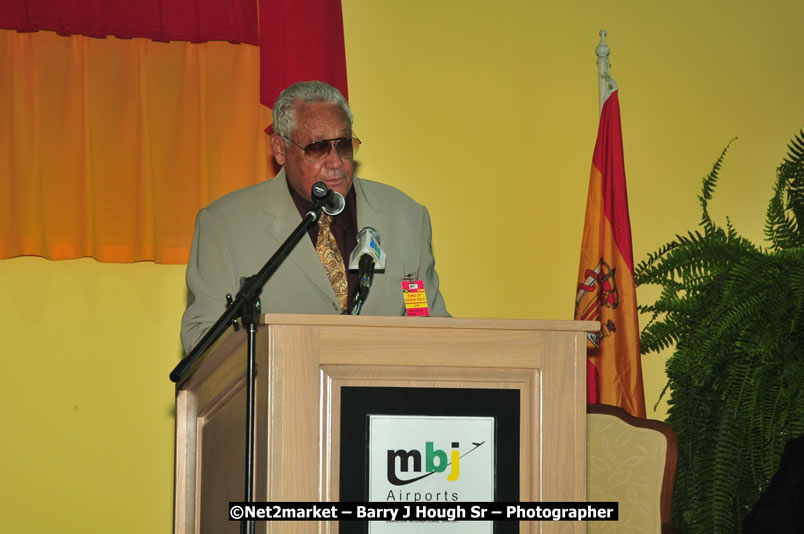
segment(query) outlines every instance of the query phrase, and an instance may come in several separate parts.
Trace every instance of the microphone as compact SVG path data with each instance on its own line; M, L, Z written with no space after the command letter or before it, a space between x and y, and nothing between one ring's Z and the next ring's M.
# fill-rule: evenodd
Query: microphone
M385 268L386 260L386 255L380 246L380 237L378 232L371 227L365 227L359 231L357 238L358 243L350 255L349 266L349 270L354 270L359 269L359 263L362 256L367 255L373 260L372 265L376 268L382 270Z
M380 238L378 232L370 227L364 227L358 234L358 244L350 255L349 270L358 270L358 285L352 306L343 313L345 314L358 315L368 295L372 283L375 268L385 269L386 255L380 246Z
M341 194L329 188L322 182L316 182L312 187L311 194L312 200L316 205L320 205L325 213L331 216L335 216L341 213L345 207L345 199Z

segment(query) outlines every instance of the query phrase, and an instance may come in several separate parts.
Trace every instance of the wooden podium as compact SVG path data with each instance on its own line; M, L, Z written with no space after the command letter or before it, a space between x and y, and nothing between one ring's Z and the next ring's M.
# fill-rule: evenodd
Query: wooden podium
M519 389L520 408L519 467L520 501L585 501L586 441L586 332L600 329L597 322L264 314L257 335L257 357L255 429L255 501L339 501L340 388L354 386L496 389ZM176 459L174 527L175 533L239 533L241 523L227 519L228 501L243 501L245 478L246 333L229 331L208 351L199 367L176 390ZM338 522L256 522L256 532L338 532ZM566 521L533 523L522 521L520 533L585 532L584 523Z

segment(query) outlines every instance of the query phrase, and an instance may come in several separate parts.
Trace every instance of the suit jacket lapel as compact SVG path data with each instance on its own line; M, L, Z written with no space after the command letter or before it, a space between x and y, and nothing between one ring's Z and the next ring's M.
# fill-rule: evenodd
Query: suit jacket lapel
M357 228L358 232L363 228L368 226L375 229L378 233L380 237L380 245L386 250L386 243L383 242L383 237L387 235L386 221L382 218L382 209L379 200L363 187L362 181L355 176L353 186L356 190L357 210Z
M267 224L267 231L271 234L278 244L282 244L295 229L302 219L289 193L284 168L269 182L270 187L266 188L265 208ZM292 251L285 261L293 262L298 269L299 273L306 277L313 286L317 287L325 298L337 304L337 299L310 239L305 235Z

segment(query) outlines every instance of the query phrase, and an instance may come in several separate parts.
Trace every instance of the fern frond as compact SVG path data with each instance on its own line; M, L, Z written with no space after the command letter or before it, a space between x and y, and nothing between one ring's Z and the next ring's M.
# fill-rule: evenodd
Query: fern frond
M639 276L640 273L648 269L659 261L670 251L680 245L676 242L672 241L659 248L656 252L648 254L648 258L641 262L639 262L635 268L635 276Z
M727 144L714 164L711 172L703 178L701 194L698 197L702 210L702 216L700 225L704 227L706 234L715 229L715 225L712 221L708 211L708 202L712 199L712 194L716 186L720 169L726 153L730 146L737 138L735 137Z
M804 162L804 130L800 130L800 132L793 138L788 146L788 156L783 160L787 163L800 163Z

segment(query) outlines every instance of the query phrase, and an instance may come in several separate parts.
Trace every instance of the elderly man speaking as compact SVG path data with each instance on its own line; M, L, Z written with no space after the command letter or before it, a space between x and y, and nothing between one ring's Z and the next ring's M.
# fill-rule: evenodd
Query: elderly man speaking
M181 339L187 354L226 309L226 295L238 293L241 278L257 273L313 207L310 188L319 181L345 197L345 209L336 216L323 215L309 231L310 240L303 239L265 285L260 296L263 312L330 314L343 312L356 290L359 281L356 272L347 270L350 253L356 244L359 229L370 227L377 231L387 258L384 269L375 273L370 296L362 307L362 313L372 315L405 315L407 311L403 291L403 284L413 284L426 295L425 314L449 317L439 286L431 244L431 225L427 209L394 187L354 177L354 156L362 142L353 134L353 117L348 103L337 89L323 82L311 81L291 85L280 94L273 107L273 132L270 139L275 159L283 167L273 179L227 194L199 212L186 274L188 301L182 320Z

